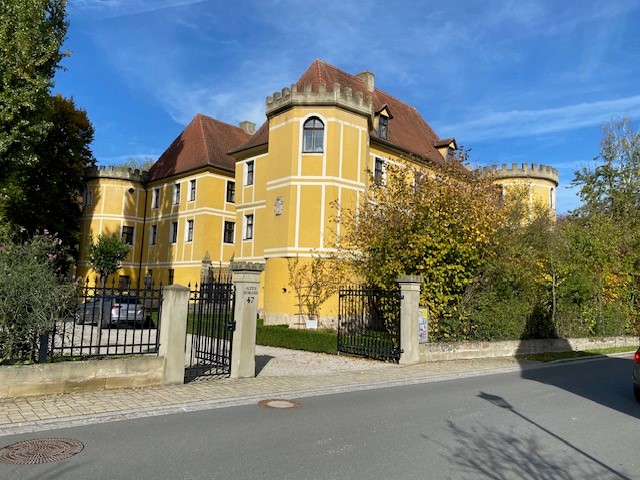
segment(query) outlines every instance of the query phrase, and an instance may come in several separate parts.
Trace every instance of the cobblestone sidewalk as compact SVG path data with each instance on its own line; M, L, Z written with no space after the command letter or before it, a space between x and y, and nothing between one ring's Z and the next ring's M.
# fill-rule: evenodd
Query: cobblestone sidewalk
M0 401L0 436L95 423L253 403L266 398L293 398L440 380L450 378L516 370L520 368L519 362L513 358L502 358L437 362L413 366L402 366L342 357L263 348L257 352L258 377L249 379L209 379L184 385L89 392L53 396L31 397Z

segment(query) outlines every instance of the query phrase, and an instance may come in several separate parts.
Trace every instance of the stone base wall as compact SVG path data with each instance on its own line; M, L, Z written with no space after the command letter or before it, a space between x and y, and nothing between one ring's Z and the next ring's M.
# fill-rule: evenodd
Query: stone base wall
M116 359L93 360L26 365L9 365L0 367L0 398L8 398L38 395L60 394L91 390L98 390L122 388L143 387L163 384L164 358L156 356L141 356Z
M437 343L419 344L420 363L432 361L481 358L519 355L539 353L585 350L617 347L624 346L638 346L638 337L614 337L592 338L562 339L529 340L515 341Z
M264 321L264 325L287 325L291 328L298 329L306 329L306 317L298 315L285 314L267 313L262 312L261 317ZM320 317L318 320L318 329L328 329L337 330L338 326L338 317Z

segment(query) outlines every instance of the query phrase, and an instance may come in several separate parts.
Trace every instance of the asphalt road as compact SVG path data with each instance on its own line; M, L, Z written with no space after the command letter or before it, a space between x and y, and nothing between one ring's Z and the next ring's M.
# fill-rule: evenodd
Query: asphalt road
M631 361L627 358L607 358L553 366L548 368L300 399L304 408L293 410L272 410L250 405L95 425L1 438L0 447L28 438L67 437L82 441L85 450L71 458L47 464L19 466L0 464L0 480L52 479L96 480L107 479L448 479L640 479L639 445L640 433L640 406L633 398L630 381Z

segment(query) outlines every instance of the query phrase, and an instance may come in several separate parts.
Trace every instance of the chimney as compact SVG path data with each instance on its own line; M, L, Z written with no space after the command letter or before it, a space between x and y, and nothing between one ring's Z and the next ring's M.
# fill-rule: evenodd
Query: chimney
M255 123L246 120L241 122L240 121L239 127L249 135L253 135L255 133L255 129L256 127Z
M373 92L374 90L374 74L371 72L367 70L357 74L356 77L362 81L363 81L366 87L369 92Z

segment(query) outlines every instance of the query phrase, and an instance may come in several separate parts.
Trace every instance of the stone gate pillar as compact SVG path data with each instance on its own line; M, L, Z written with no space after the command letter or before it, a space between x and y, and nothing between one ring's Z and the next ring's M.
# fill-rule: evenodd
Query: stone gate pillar
M237 262L232 262L231 267L235 292L235 311L234 315L235 327L232 343L231 378L242 378L255 377L255 352L257 316L260 276L265 264Z
M163 288L163 295L162 316L159 334L159 355L165 358L164 375L164 384L184 384L185 368L185 345L189 299L190 292L188 288L180 285L171 285Z
M401 292L402 297L400 309L401 324L400 327L400 347L402 351L399 363L405 365L411 365L419 363L419 318L420 312L419 308L420 294L420 289L423 282L423 275L401 275L397 279Z

